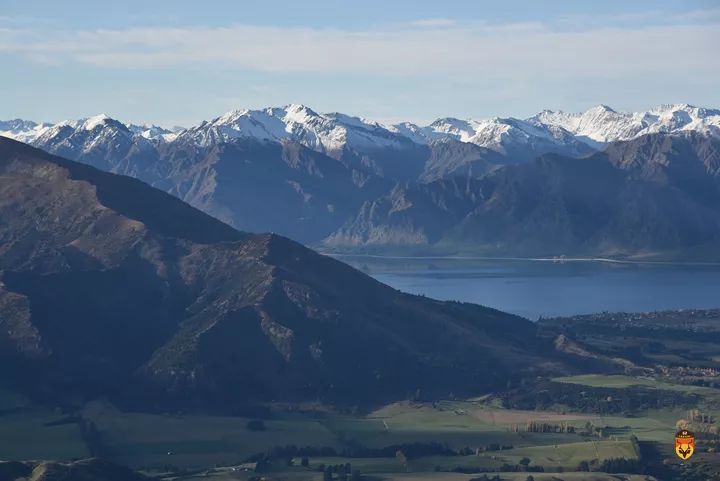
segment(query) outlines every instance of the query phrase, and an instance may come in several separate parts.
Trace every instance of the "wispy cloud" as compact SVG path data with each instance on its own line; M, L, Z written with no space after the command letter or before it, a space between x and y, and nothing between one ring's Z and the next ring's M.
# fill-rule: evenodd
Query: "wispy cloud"
M555 19L545 22L493 24L479 21L447 21L433 18L366 29L287 27L246 25L69 30L58 24L0 23L0 55L9 74L1 78L4 108L15 108L16 114L40 118L66 118L79 109L85 115L114 108L127 118L148 118L169 123L181 118L183 124L232 108L304 102L323 110L344 110L373 118L390 119L397 115L419 121L441 116L529 115L542 108L583 109L600 102L622 109L644 108L661 102L689 102L709 106L718 104L717 81L720 76L716 45L720 44L720 18L713 19L714 11L659 18L650 11L640 19L605 19L597 26L587 18ZM49 82L45 70L27 65L27 61L57 69L59 82ZM52 101L27 102L27 98L40 92ZM134 87L149 88L151 93L129 92ZM188 100L178 104L178 95Z
M708 8L700 10L690 10L669 15L664 10L650 10L619 13L597 14L572 14L562 15L551 20L550 24L557 28L569 30L585 30L610 26L629 28L639 28L651 26L666 26L716 24L720 24L720 8Z
M701 75L718 75L720 67L716 60L720 34L717 22L697 25L675 24L620 28L599 27L582 30L559 30L539 23L494 25L478 24L458 24L442 19L426 19L403 28L356 31L349 30L239 25L225 27L147 28L73 31L25 28L0 27L0 53L23 56L34 61L53 64L78 63L113 69L153 69L173 67L197 67L221 69L245 69L264 72L354 73L377 76L400 75L449 75L465 77L541 76L549 78L568 76L588 76L663 75L672 70L687 69Z
M410 25L421 27L447 27L455 25L457 23L455 20L443 18L430 18L428 19L422 19L411 22L410 21Z

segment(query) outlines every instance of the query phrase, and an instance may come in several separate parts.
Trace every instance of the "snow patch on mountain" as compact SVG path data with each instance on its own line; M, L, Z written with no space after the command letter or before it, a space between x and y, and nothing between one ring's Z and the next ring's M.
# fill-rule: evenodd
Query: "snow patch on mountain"
M398 149L429 144L435 141L449 139L470 143L507 155L524 150L537 154L549 151L581 156L589 148L598 149L611 142L632 139L645 134L695 131L708 135L720 136L720 110L695 107L687 104L666 104L641 112L618 112L607 106L600 105L579 113L546 110L526 119L508 118L473 119L441 118L426 126L422 126L407 122L390 125L340 113L321 114L301 104L255 110L235 110L188 129L168 129L152 124L125 124L103 114L81 119L49 124L17 119L0 122L0 135L8 137L43 148L63 145L68 148L86 150L123 138L144 147L160 143L183 142L206 147L242 138L276 142L292 141L339 159L346 149L364 155L375 150Z
M656 107L647 111L630 113L618 112L604 105L599 105L581 113L567 113L560 111L543 111L527 121L563 128L582 140L596 146L615 141L630 140L646 134L657 133L678 133L691 130L710 135L720 135L720 110L700 108L684 104L669 104Z
M185 129L181 127L176 127L171 129L167 129L157 125L144 123L145 124L128 124L127 127L134 135L138 135L149 140L162 140L169 142L175 139L179 133Z
M42 123L39 124L35 122L19 119L14 119L7 121L0 121L0 136L11 138L22 142L29 143L46 129L52 126L52 124Z
M255 110L235 110L178 134L178 140L189 140L199 145L206 146L239 138L254 138L259 140L280 142L289 140L300 143L314 150L335 156L346 147L357 148L376 148L399 147L409 140L402 134L395 132L376 122L339 113L320 114L306 106L298 104L292 104L284 107Z
M548 125L530 120L524 120L513 118L495 118L480 120L469 119L465 120L454 118L442 118L425 127L419 127L413 124L398 124L393 127L399 132L408 132L414 141L430 142L449 138L462 142L470 143L496 151L502 154L508 154L519 148L527 148L538 153L557 151L566 151L571 154L581 154L586 145L580 145L574 135L558 125Z

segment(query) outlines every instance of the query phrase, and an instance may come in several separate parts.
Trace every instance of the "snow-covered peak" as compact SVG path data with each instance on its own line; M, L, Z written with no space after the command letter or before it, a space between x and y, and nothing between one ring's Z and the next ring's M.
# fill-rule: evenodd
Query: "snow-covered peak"
M23 142L28 142L35 138L52 125L45 123L39 124L35 122L21 119L14 119L6 121L0 121L0 136L11 138Z
M599 104L595 106L588 109L587 113L590 113L595 115L599 115L612 114L617 113L615 110L608 106L604 104Z
M290 104L283 108L285 114L284 118L287 122L291 121L303 124L310 122L319 118L321 116L307 106L300 104Z
M547 125L533 118L526 120L494 117L480 120L473 119L463 120L455 118L443 118L435 121L420 131L428 141L450 138L463 142L471 143L505 154L519 147L529 147L534 152L559 152L568 150L572 152L576 151L578 142L571 133L560 127L553 125Z
M184 129L180 127L176 127L172 129L168 129L152 124L128 124L127 127L134 135L138 135L149 140L162 140L168 142L173 140L176 138L178 133Z
M720 109L709 109L690 105L686 103L676 103L674 104L663 104L649 110L648 113L660 115L677 112L686 112L694 118L702 119L709 117L720 116Z
M49 144L54 144L71 138L75 141L98 143L100 139L118 135L129 138L133 135L126 125L104 114L100 114L95 116L73 120L66 120L50 126L42 130L32 139L32 143Z
M618 112L604 105L599 105L581 113L572 113L544 111L528 119L545 125L562 127L581 139L592 145L599 145L613 141L628 140L650 133L676 133L690 130L694 130L713 135L720 135L720 110L699 108L686 104L666 104L640 112Z
M409 122L402 122L387 127L389 131L410 139L413 142L417 144L423 144L427 142L427 138L423 128L416 124Z
M120 152L128 152L133 149L145 150L152 149L154 144L171 141L176 134L170 131L154 125L139 125L125 124L104 114L100 114L91 117L62 121L55 124L38 124L28 121L15 121L1 122L0 127L8 126L12 123L12 130L1 130L0 134L41 148L47 151L75 159L83 155L106 155L110 157L116 156Z
M455 118L447 117L435 121L423 129L428 139L438 139L447 136L463 142L469 142L476 132L478 127L478 122L471 120L463 120Z
M629 140L650 133L680 133L691 131L720 136L720 110L703 108L681 103L660 105L642 112L621 112L601 104L579 113L546 110L526 119L507 117L461 119L450 117L441 118L424 127L407 122L390 125L338 112L322 114L305 105L295 104L254 110L248 109L234 110L189 129L166 129L153 124L125 124L104 114L52 124L41 124L19 119L0 122L0 135L40 146L72 145L73 149L93 149L103 145L120 145L128 142L145 147L162 142L189 142L196 145L209 146L239 138L252 138L264 141L280 142L289 140L338 158L348 149L364 155L376 149L403 148L448 139L471 143L505 154L523 149L533 153L551 152L582 154L614 141Z
M114 125L122 125L121 123L111 118L105 114L99 114L91 117L61 121L56 124L52 125L52 127L57 128L69 127L76 130L91 131L99 127L102 127Z
M113 121L110 117L105 114L101 114L85 119L83 123L81 128L85 130L93 130L99 126L103 126L109 121Z
M39 125L35 122L21 119L17 118L6 121L0 121L0 131L5 132L11 132L15 133L28 131L33 129Z
M305 105L291 104L283 107L276 107L259 110L234 110L208 122L205 122L178 135L178 140L188 140L205 146L238 138L252 138L265 141L296 141L314 150L337 156L346 148L361 149L399 146L410 141L406 137L376 122L339 113L320 114Z

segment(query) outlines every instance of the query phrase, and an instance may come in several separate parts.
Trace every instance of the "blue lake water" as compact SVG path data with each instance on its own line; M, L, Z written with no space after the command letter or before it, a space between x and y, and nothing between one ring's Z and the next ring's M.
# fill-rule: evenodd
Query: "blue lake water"
M606 311L642 312L655 310L720 308L720 265L705 266L636 264L624 264L576 261L560 263L519 260L515 261L426 259L375 259L356 257L349 257L342 260L362 269L378 280L402 291L444 300L456 300L482 304L520 315L533 320L539 317L559 316Z

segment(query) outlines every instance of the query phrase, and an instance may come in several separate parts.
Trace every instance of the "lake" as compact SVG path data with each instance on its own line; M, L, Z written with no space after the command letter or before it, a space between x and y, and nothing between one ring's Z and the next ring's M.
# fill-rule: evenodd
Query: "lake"
M481 304L516 314L534 320L540 317L560 316L607 311L641 312L672 309L720 308L720 265L679 265L644 263L614 263L590 261L550 262L546 261L425 258L380 258L356 256L342 256L341 260L363 270L378 280L402 291L444 300L455 300Z

